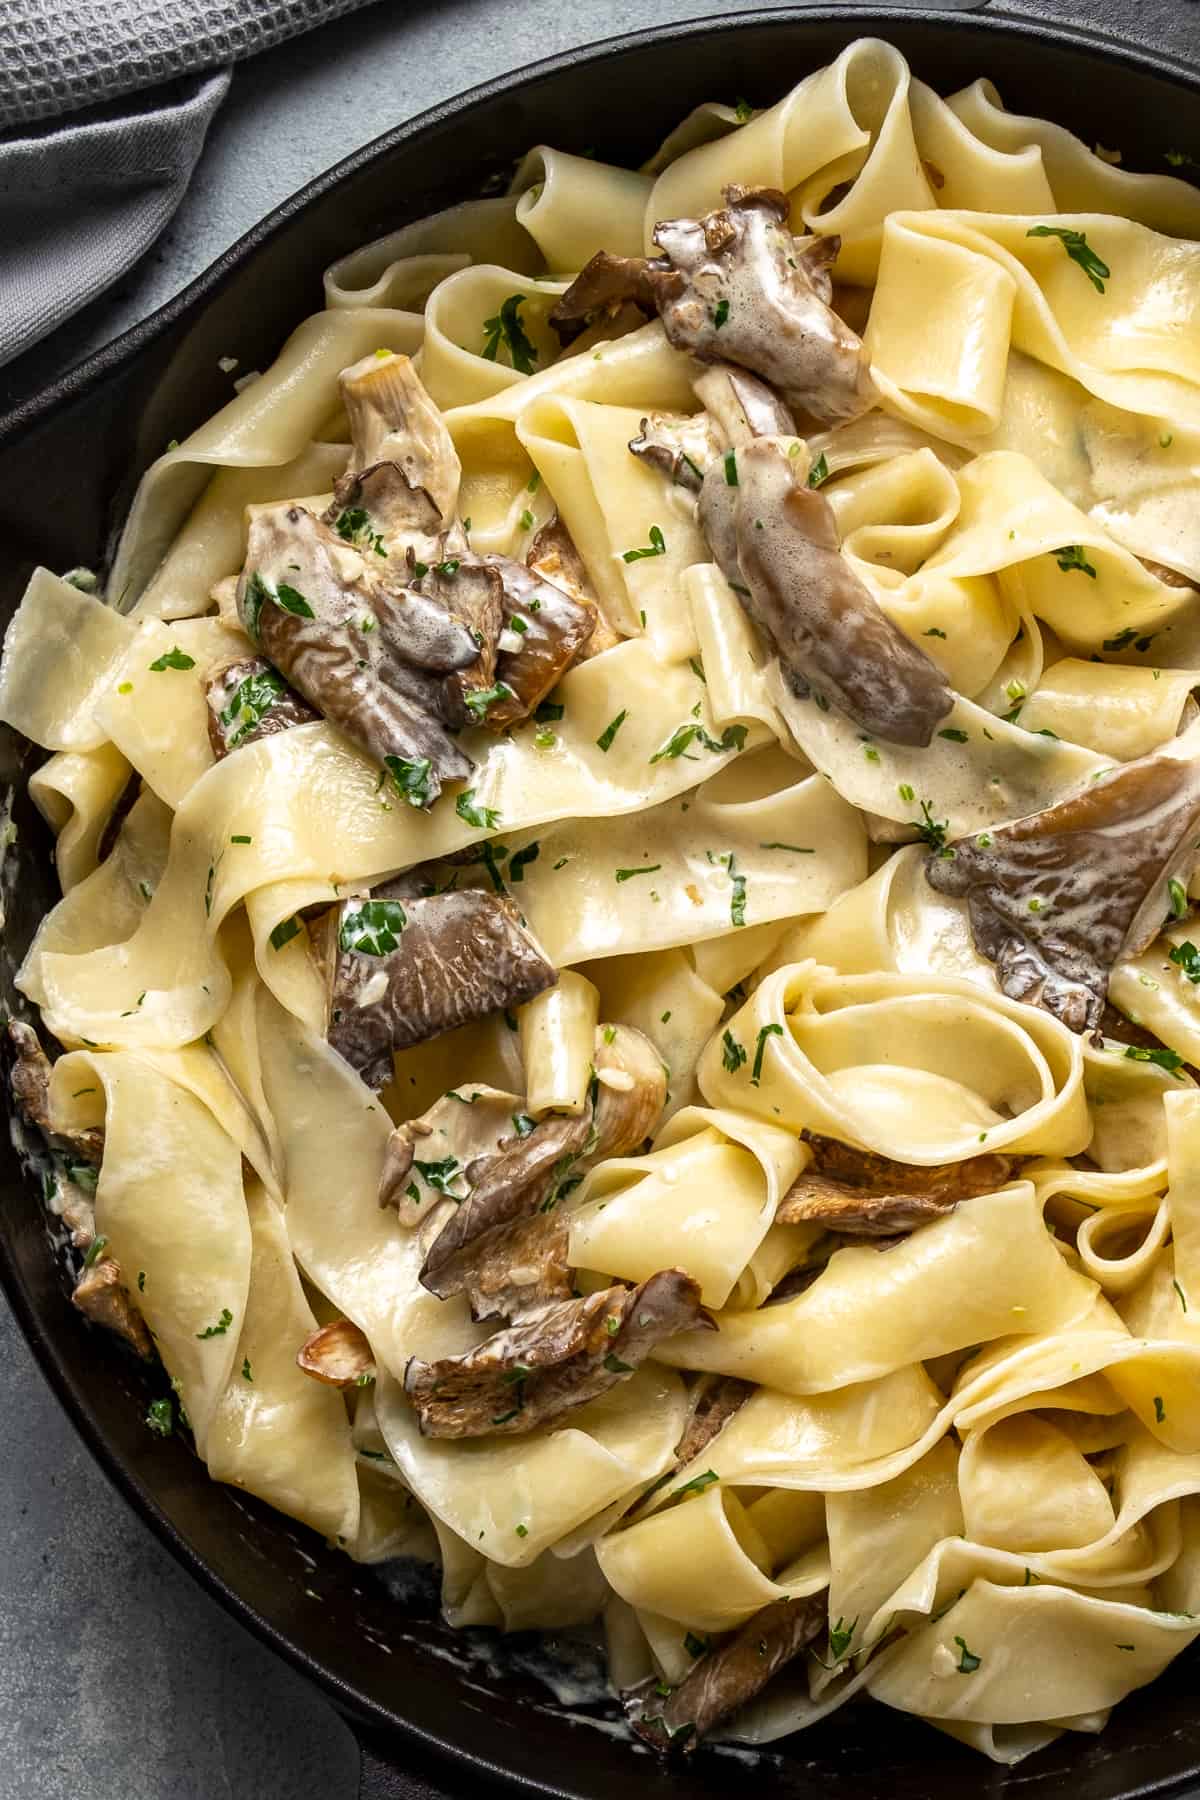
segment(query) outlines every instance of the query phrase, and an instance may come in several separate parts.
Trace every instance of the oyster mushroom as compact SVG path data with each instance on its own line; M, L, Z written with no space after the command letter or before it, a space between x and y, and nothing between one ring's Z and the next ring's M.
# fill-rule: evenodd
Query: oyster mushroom
M789 409L769 384L748 371L729 364L718 363L702 372L693 384L697 397L720 430L726 443L735 447L758 436L791 436L795 430L795 422Z
M593 1056L596 1077L593 1108L594 1140L584 1162L587 1167L606 1158L628 1155L638 1149L658 1124L667 1096L667 1073L654 1045L637 1029L622 1025L604 1025L597 1027Z
M690 1753L709 1732L762 1691L770 1680L821 1635L828 1616L828 1591L801 1599L784 1599L773 1602L751 1618L721 1646L702 1656L656 1712L647 1711L631 1723L636 1734L658 1751Z
M343 1318L314 1330L305 1340L296 1356L296 1363L302 1371L321 1383L343 1389L367 1385L376 1378L375 1360L366 1336L352 1321Z
M546 1117L525 1135L506 1139L495 1155L475 1159L465 1172L469 1193L447 1220L428 1250L418 1278L429 1291L444 1299L467 1288L474 1272L486 1256L497 1232L533 1215L553 1198L559 1185L571 1175L591 1135L591 1118L587 1114Z
M725 205L699 219L662 220L652 234L663 255L648 259L593 258L550 313L550 323L567 342L593 318L627 300L658 311L669 342L705 362L735 363L767 380L793 408L826 425L850 421L877 401L861 340L832 309L831 265L839 248L838 238L796 239L787 228L788 202L777 190L731 186L725 190Z
M428 895L407 901L346 900L325 914L315 927L318 956L326 978L328 1001L328 1041L372 1087L381 1088L392 1076L392 1050L409 1047L500 1009L521 1005L556 982L558 974L507 898L469 889Z
M942 1166L916 1167L856 1149L837 1140L805 1132L805 1137L815 1156L812 1165L800 1174L780 1203L774 1220L778 1224L819 1223L834 1231L871 1238L906 1232L951 1210L960 1200L996 1191L1011 1177L1015 1159L999 1154L985 1154Z
M499 572L465 552L455 555L443 554L449 547L441 543L438 560L420 577L419 592L463 621L477 649L472 663L447 675L442 685L441 710L448 723L457 729L473 724L490 723L491 711L503 698L497 686L497 652L504 621L504 588Z
M484 721L488 729L500 731L530 715L581 654L596 624L598 612L594 603L578 599L528 565L503 556L489 555L483 561L500 577L504 627L499 639L495 674L497 684L508 691L486 710Z
M650 466L657 469L676 485L699 495L705 474L723 451L723 437L706 411L693 415L651 414L641 419L640 435L629 442L629 451Z
M144 1319L123 1283L121 1269L115 1258L103 1254L92 1263L86 1263L72 1293L72 1303L85 1317L123 1339L138 1356L148 1360L154 1353L153 1343Z
M530 1312L465 1355L426 1363L413 1358L405 1368L404 1389L417 1411L421 1434L443 1438L524 1435L579 1407L631 1376L658 1343L680 1332L713 1322L700 1305L698 1284L678 1268L659 1272L634 1289L619 1285L576 1299L559 1301Z
M364 558L302 507L286 503L259 508L251 522L246 565L238 584L237 611L248 634L310 704L389 770L409 804L430 806L445 781L466 778L474 765L449 736L443 721L443 677L476 664L480 651L466 624L434 599L409 589L387 590Z
M401 470L409 489L425 492L437 512L441 529L450 525L457 507L462 467L441 413L430 397L406 354L368 355L340 373L339 389L350 427L353 447L347 474L361 478L367 471L389 463ZM346 501L335 486L335 501L345 507Z
M587 660L622 641L605 619L596 596L591 587L586 568L570 534L556 511L548 522L539 528L528 547L526 561L528 567L581 605L592 609L594 614L593 629L582 643L577 654L580 661Z
M736 1377L715 1375L700 1375L689 1392L687 1418L683 1434L675 1448L673 1473L691 1463L716 1437L754 1391L751 1383Z
M205 696L208 708L208 735L214 755L218 761L237 748L295 726L313 722L319 716L263 657L246 657L226 665L212 673L205 682Z
M100 1127L88 1127L63 1132L52 1126L49 1108L49 1086L52 1067L33 1028L23 1020L9 1019L7 1026L9 1064L9 1080L14 1102L28 1121L49 1141L67 1144L84 1163L98 1167L103 1155L104 1133Z
M1011 998L1038 1005L1076 1032L1099 1029L1112 969L1123 956L1138 954L1154 937L1173 908L1169 883L1185 877L1195 862L1197 827L1200 822L1200 762L1157 754L1127 763L1055 806L953 845L951 854L931 856L924 867L927 880L941 893L966 898L974 945L994 965L1001 990Z
M840 552L834 515L823 495L798 481L793 461L775 438L760 438L732 452L706 475L700 498L700 519L715 556L751 619L775 646L787 683L800 695L813 691L824 703L833 702L864 731L892 743L924 747L930 743L939 720L952 710L954 697L937 666L886 616Z

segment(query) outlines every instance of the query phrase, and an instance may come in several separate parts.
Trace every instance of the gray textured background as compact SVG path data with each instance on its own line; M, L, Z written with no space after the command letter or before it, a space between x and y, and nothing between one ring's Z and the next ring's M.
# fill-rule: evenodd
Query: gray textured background
M349 1733L317 1694L252 1640L179 1570L117 1497L74 1436L0 1303L0 1800L294 1800L302 1794L351 1800L356 1791L357 1756ZM165 301L269 209L306 180L396 122L517 64L605 36L695 14L745 10L704 0L454 0L412 9L400 0L383 0L376 8L282 47L239 69L187 198L159 247L120 286L48 347L64 365L106 341ZM1137 8L1139 33L1153 38L1154 15L1178 14L1179 0L1146 0ZM1089 8L1043 0L1043 10L1088 13Z

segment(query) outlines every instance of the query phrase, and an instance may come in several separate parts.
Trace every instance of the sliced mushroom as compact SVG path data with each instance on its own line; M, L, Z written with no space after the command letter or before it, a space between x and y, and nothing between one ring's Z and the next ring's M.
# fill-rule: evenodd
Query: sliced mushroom
M761 376L780 392L790 406L827 425L851 420L876 403L862 342L832 309L831 265L841 244L837 238L795 239L787 228L788 202L783 194L771 189L731 186L725 190L726 205L699 219L660 220L652 235L664 255L646 260L594 257L552 310L549 321L567 342L598 312L612 313L627 299L658 310L669 342L703 362L732 362Z
M692 415L655 413L642 418L640 435L629 442L629 449L633 454L668 477L674 484L699 495L705 473L721 454L724 447L722 436L706 411Z
M616 318L623 308L632 303L650 316L658 309L654 276L668 269L665 259L630 258L601 251L595 254L549 313L548 321L564 346L572 343L591 325Z
M689 1392L687 1422L674 1453L674 1471L687 1466L705 1450L754 1391L752 1383L736 1377L716 1375L700 1375Z
M297 1354L296 1361L302 1371L323 1384L341 1388L368 1385L376 1376L376 1365L367 1337L352 1321L343 1318L314 1330L306 1339Z
M218 761L237 748L296 726L313 722L319 716L264 658L247 656L213 672L205 681L209 742Z
M501 579L503 625L495 671L496 682L508 692L487 708L483 721L489 729L499 731L529 716L581 653L596 624L598 612L594 604L577 599L532 568L505 556L489 555L483 560Z
M472 664L446 676L440 705L447 722L456 729L490 722L491 709L502 699L497 690L497 652L504 621L504 590L501 575L482 560L462 553L456 555L442 554L448 547L443 543L437 560L420 579L419 591L464 622L477 649Z
M774 1601L749 1620L720 1647L702 1656L657 1712L646 1712L632 1724L636 1734L658 1751L689 1754L708 1733L761 1692L770 1680L819 1636L828 1618L828 1592L803 1598Z
M569 1220L560 1210L535 1213L484 1233L460 1258L463 1290L474 1318L515 1320L554 1301L566 1300L573 1295L573 1276L569 1258Z
M569 1178L592 1133L587 1113L575 1116L548 1116L523 1137L509 1138L494 1156L476 1159L465 1172L470 1194L446 1221L427 1253L418 1279L441 1299L464 1290L488 1251L494 1233L536 1213L541 1206L553 1203L558 1184Z
M953 1209L960 1200L996 1191L1010 1178L1015 1160L1001 1154L984 1154L946 1165L917 1167L859 1150L831 1138L804 1133L815 1157L811 1166L800 1174L780 1203L774 1219L777 1224L821 1223L833 1231L868 1237L889 1236L906 1232Z
M591 587L586 568L570 534L556 511L552 518L537 531L528 548L526 561L529 568L556 586L579 604L594 609L595 617L592 631L578 651L579 660L586 660L620 643L620 637L607 622Z
M667 1099L667 1073L654 1045L637 1029L622 1025L601 1025L596 1031L593 1061L596 1074L594 1109L594 1140L586 1159L588 1167L606 1158L624 1156L636 1151L656 1128Z
M1010 997L1043 1007L1076 1032L1099 1028L1112 969L1121 957L1137 953L1151 941L1173 909L1168 882L1186 876L1195 862L1200 808L1200 762L1158 754L1126 763L1059 804L957 844L926 860L925 877L939 892L966 898L975 948L994 964L1002 991Z
M934 662L889 619L840 553L834 514L823 496L797 479L794 464L778 440L762 437L731 453L704 478L699 514L713 552L749 616L775 646L785 676L795 692L836 704L860 729L891 743L924 747L930 743L938 723L954 706L954 696Z
M87 1318L118 1335L142 1358L149 1359L153 1354L153 1343L144 1319L123 1284L120 1266L114 1257L102 1256L83 1269L72 1294L72 1302Z
M329 911L315 928L319 959L326 976L328 999L328 1041L374 1088L382 1087L392 1076L392 1051L419 1043L498 1010L521 1005L557 981L557 972L507 898L467 888L389 904L386 915L376 911L380 903L349 899Z
M51 1065L33 1028L23 1020L9 1019L7 1030L9 1053L11 1058L9 1079L14 1101L27 1120L49 1140L69 1144L83 1162L98 1166L103 1156L104 1132L100 1127L90 1127L62 1132L51 1124L49 1108L49 1089Z
M417 1145L423 1137L430 1135L431 1127L420 1119L405 1122L393 1129L388 1140L379 1191L380 1206L398 1206L409 1182Z
M370 559L380 577L391 583L402 583L416 563L428 565L437 560L445 533L441 511L425 488L413 486L397 462L379 462L359 471L349 470L334 483L334 499L322 517L342 539Z
M618 1285L578 1299L557 1302L528 1314L464 1356L427 1363L412 1358L405 1371L404 1388L417 1411L422 1434L442 1438L524 1435L584 1404L632 1375L645 1357L666 1337L713 1322L700 1304L698 1284L681 1270L668 1268L633 1289Z
M354 445L349 470L359 474L381 463L393 463L403 472L410 489L424 490L438 511L443 529L451 523L457 507L462 467L442 414L423 386L407 354L370 355L342 371L338 382Z
M735 447L758 436L791 436L795 430L795 422L789 409L769 384L745 369L718 363L698 376L693 384L697 397L720 429L726 443Z
M467 626L435 600L410 589L387 590L361 555L299 505L281 504L258 509L250 524L247 560L238 588L239 616L252 639L309 703L390 771L405 799L415 805L432 805L445 781L466 778L474 765L449 736L442 721L442 677L476 664L480 651Z
M1179 589L1189 589L1195 586L1195 582L1187 575L1156 561L1142 557L1136 558L1148 572L1166 586Z

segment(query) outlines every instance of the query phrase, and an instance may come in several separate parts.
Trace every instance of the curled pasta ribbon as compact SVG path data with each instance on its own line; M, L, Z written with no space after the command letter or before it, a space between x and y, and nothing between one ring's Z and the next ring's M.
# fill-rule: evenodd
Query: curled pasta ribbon
M705 1097L793 1130L811 1129L911 1163L933 1164L964 1159L985 1147L1021 1154L1073 1155L1086 1148L1092 1131L1084 1093L1081 1041L1050 1017L952 976L923 981L897 974L839 975L810 961L787 966L766 977L726 1029L735 1049L715 1038L701 1060L699 1079Z
M331 265L324 276L327 308L407 308L423 304L438 279L473 262L496 264L524 273L533 273L539 258L526 230L517 222L517 199L512 195L464 202L361 246Z
M132 773L130 764L114 744L107 743L89 751L55 753L29 777L29 794L56 835L55 860L63 895L96 870L99 846L114 808Z
M682 1266L700 1283L702 1300L707 1306L723 1307L770 1231L776 1206L802 1166L805 1154L793 1135L740 1114L690 1107L678 1113L660 1133L649 1156L607 1160L589 1173L574 1197L570 1216L570 1261L577 1267L637 1283L665 1267ZM818 1234L801 1228L791 1241L792 1252Z
M799 1598L820 1591L829 1580L828 1553L820 1541L776 1573L771 1547L754 1522L754 1511L718 1483L709 1483L704 1491L602 1540L596 1548L600 1567L613 1590L630 1605L700 1632L730 1630L773 1601L786 1597ZM699 1569L706 1571L703 1583L695 1579Z
M857 1246L837 1250L819 1277L802 1293L754 1313L728 1311L718 1316L718 1332L689 1332L659 1347L655 1355L677 1367L708 1369L743 1377L794 1396L823 1395L898 1374L907 1365L1021 1332L1055 1331L1087 1312L1095 1286L1071 1270L1045 1230L1031 1183L1017 1183L996 1194L960 1202L956 1209L885 1251ZM743 1422L762 1396L755 1396L738 1414L721 1440L748 1428Z

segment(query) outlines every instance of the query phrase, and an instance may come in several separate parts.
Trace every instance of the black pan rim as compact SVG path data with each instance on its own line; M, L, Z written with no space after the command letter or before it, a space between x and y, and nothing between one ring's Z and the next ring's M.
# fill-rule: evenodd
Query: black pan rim
M566 71L604 64L625 53L780 25L840 24L863 36L920 23L963 36L996 35L1090 53L1112 64L1163 78L1193 95L1200 94L1200 71L1168 51L1134 45L1104 30L1038 14L991 11L987 0L965 9L890 4L866 7L844 0L842 4L771 6L735 15L702 15L590 42L472 87L380 135L305 184L240 237L172 299L0 418L0 448L97 388L133 358L187 320L216 289L282 227L318 203L360 170L414 148L429 130ZM75 1388L55 1336L46 1329L25 1287L0 1219L0 1287L49 1386L107 1478L179 1564L242 1626L325 1694L348 1722L397 1745L410 1745L447 1775L452 1770L547 1800L574 1800L574 1789L559 1784L549 1769L535 1778L456 1744L355 1691L351 1683L257 1612L188 1541L102 1430ZM1188 1793L1200 1772L1199 1766L1127 1789L1122 1800L1164 1800ZM646 1772L631 1762L631 1773Z

